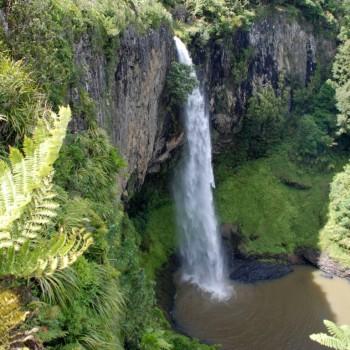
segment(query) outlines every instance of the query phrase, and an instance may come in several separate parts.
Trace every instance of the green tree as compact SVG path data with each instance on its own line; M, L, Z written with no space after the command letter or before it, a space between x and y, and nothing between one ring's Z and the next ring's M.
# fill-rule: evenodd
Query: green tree
M248 104L247 114L244 121L242 132L244 138L248 144L249 153L254 156L260 156L265 154L269 147L279 141L281 137L286 114L288 110L287 102L285 92L279 97L271 86L269 85L257 90L255 94L249 99Z
M196 78L193 72L191 67L177 62L173 62L167 76L166 85L166 90L168 95L170 99L170 103L174 106L179 107L185 103L188 96L192 91L198 83Z

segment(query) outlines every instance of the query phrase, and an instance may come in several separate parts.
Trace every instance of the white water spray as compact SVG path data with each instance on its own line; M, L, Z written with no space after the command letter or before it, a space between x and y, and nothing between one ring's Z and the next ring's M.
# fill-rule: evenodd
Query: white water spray
M204 96L197 86L189 96L184 109L185 130L187 139L184 160L175 180L174 192L176 204L178 224L181 232L181 239L180 250L183 262L182 278L197 285L203 290L211 294L218 299L227 299L231 294L231 289L227 282L227 275L224 262L224 257L214 207L212 189L215 186L212 165L211 141L210 136L209 116L206 110ZM190 55L185 45L179 38L174 37L180 63L185 64L192 67L192 75L197 78Z

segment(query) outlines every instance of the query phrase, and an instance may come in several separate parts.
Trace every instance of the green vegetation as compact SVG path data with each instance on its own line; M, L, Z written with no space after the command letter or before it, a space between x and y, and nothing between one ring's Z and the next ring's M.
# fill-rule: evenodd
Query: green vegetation
M346 165L343 171L337 174L334 178L331 184L330 200L327 223L321 232L321 248L345 266L350 266L350 257L349 253L350 247L349 215L350 211L349 202L350 195L349 190L350 186L350 166Z
M66 233L60 228L56 231L52 221L56 216L57 205L53 200L56 195L52 185L52 164L57 159L59 150L62 144L70 117L70 110L61 108L58 116L52 113L49 120L39 122L32 138L24 138L24 154L16 148L10 148L9 164L2 160L0 164L0 182L1 186L0 199L0 260L1 264L0 277L14 276L18 278L39 277L52 274L57 270L65 269L74 262L91 245L92 241L89 234L85 233L83 229L73 228L71 233Z
M247 114L244 119L242 130L238 136L238 144L233 156L228 153L218 158L216 201L221 222L239 224L243 237L240 249L249 255L272 256L292 254L302 247L311 247L317 249L326 245L320 242L320 231L327 221L329 186L335 173L340 170L346 159L340 150L335 148L335 141L337 128L336 124L335 91L330 83L324 82L321 75L317 74L308 86L294 91L291 104L292 108L288 108L289 93L288 89L280 88L278 93L268 86L255 92L248 102Z
M350 122L349 123L350 115L350 61L349 57L350 53L350 37L344 40L338 51L333 67L333 76L334 78L333 83L336 91L337 107L339 111L338 118L339 134L349 134Z
M282 96L277 96L275 91L270 85L259 89L250 99L249 98L247 111L241 135L242 142L245 143L249 154L256 156L264 155L269 148L281 140L283 129L285 123L288 110L287 106L288 96L284 91Z
M170 70L167 76L166 86L166 90L172 107L181 107L186 101L189 94L191 93L198 83L196 78L193 76L191 67L177 62L173 62L171 66Z
M326 327L328 332L330 335L322 333L316 334L312 334L310 337L312 340L317 342L322 345L332 349L341 350L348 350L350 347L350 326L344 325L342 326L338 326L331 321L325 320L324 323Z
M8 18L11 30L4 40L7 45L12 56L16 59L24 58L30 67L36 80L44 90L50 100L55 106L67 102L68 88L75 87L80 88L79 78L81 67L77 66L74 50L75 45L81 41L85 33L89 33L88 43L94 51L104 53L110 63L117 61L115 54L118 44L119 36L128 25L132 24L141 32L159 26L163 23L171 23L170 14L155 0L135 0L131 1L125 0L118 1L104 0L96 2L92 0L48 0L44 1L36 0L16 0L11 2Z
M239 224L244 238L240 248L248 254L264 256L265 255L292 254L298 247L317 247L319 231L324 223L327 207L328 189L333 173L329 172L322 173L315 169L294 162L288 159L288 147L285 145L264 158L248 161L241 165L230 167L230 159L220 161L217 170L217 187L215 195L220 220L225 223Z
M0 2L1 7L5 6L10 31L0 31L0 222L0 318L0 338L6 340L5 349L10 349L13 337L20 340L16 346L60 350L85 349L92 350L139 349L210 350L214 348L175 333L157 305L155 280L158 273L176 249L174 209L168 192L152 183L137 200L137 208L128 216L119 200L118 180L125 162L111 144L105 132L97 127L94 102L82 81L82 69L76 51L77 45L86 45L92 53L101 54L107 61L106 75L113 80L120 36L130 24L141 34L165 24L172 25L184 37L200 47L209 40L227 38L238 28L249 25L261 6L269 11L272 2L236 0L142 0L101 1L85 0L15 0ZM240 248L248 254L261 255L291 254L299 247L318 247L320 229L326 221L329 182L343 164L343 156L339 149L347 147L348 117L349 16L332 1L278 1L272 5L297 8L309 21L333 25L338 21L343 25L340 38L342 43L333 68L333 82L324 83L324 77L315 78L308 88L296 91L289 107L289 91L282 86L277 91L268 85L257 90L249 100L248 110L235 153L223 155L217 162L218 187L215 193L221 222L240 224L243 236ZM343 172L335 176L330 195L329 220L321 234L321 248L327 246L331 255L348 263L348 199L346 195L350 171L348 165ZM178 109L196 85L188 67L173 62L167 80L169 104ZM252 52L248 50L232 58L232 78L237 85L247 78L247 63ZM70 129L59 153L69 119L69 111L63 108L58 115L50 112L74 99L73 114L83 118L84 130ZM177 5L183 5L189 12L189 23L173 23L170 13ZM341 137L337 137L337 125L334 117L338 112ZM335 151L335 140L341 147ZM18 290L27 296L23 299Z
M2 143L12 144L23 139L24 135L31 133L33 130L31 129L35 123L36 119L45 112L42 103L42 98L36 84L33 80L30 73L25 69L22 62L14 62L4 53L0 51L0 109L1 113L0 118L0 138Z

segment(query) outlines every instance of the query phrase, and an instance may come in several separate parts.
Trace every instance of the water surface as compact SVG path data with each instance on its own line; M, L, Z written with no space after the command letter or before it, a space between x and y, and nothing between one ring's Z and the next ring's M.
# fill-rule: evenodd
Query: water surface
M328 279L318 270L305 266L295 267L294 272L278 280L248 284L234 283L235 296L225 303L212 300L192 285L182 283L178 285L175 303L175 318L181 330L190 335L209 343L221 344L224 350L326 350L309 339L309 334L316 332L325 331L321 320L328 319L341 324L350 324L350 282L339 278Z

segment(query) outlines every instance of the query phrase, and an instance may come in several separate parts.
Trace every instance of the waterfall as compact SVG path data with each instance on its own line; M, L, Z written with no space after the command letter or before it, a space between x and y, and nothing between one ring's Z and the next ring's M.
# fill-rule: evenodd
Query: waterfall
M176 174L174 184L174 194L176 205L178 227L181 234L180 251L182 258L182 279L195 284L203 290L211 294L218 299L224 299L230 296L231 292L227 282L227 276L224 261L224 256L214 207L212 189L215 185L212 164L211 140L210 136L209 115L206 109L204 95L197 86L189 96L184 108L184 119L186 138L186 147L183 161ZM179 60L182 63L192 67L192 76L197 78L190 55L185 45L179 38L175 37L175 41Z

